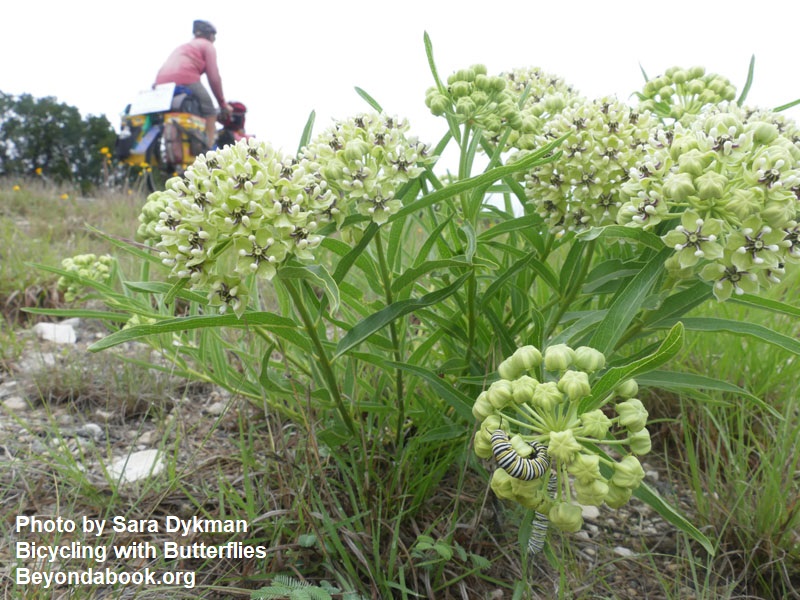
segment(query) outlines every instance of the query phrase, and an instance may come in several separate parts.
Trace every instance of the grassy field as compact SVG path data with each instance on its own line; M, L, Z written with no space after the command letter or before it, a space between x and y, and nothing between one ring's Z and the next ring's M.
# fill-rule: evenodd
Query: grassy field
M125 526L102 537L104 546L127 547L145 541L162 548L169 543L244 546L263 549L263 555L245 558L141 556L137 558L59 559L60 569L110 568L120 571L193 572L193 585L140 585L22 586L15 582L14 569L30 562L14 556L15 546L1 548L0 587L8 598L246 598L265 586L264 598L512 598L512 581L525 580L533 598L800 598L800 381L797 357L787 351L728 334L690 336L679 361L693 373L708 374L751 391L749 396L696 390L648 394L654 450L645 460L649 483L680 509L716 545L713 557L635 500L624 512L601 511L587 520L592 527L576 536L550 533L548 551L533 561L521 564L517 535L522 514L499 503L488 488L487 466L473 457L469 435L438 442L433 431L398 451L388 426L376 416L369 429L347 446L332 449L316 436L326 426L313 398L300 386L294 403L281 412L252 399L229 394L208 382L179 377L142 348L132 345L119 351L88 354L83 343L57 353L56 361L43 376L22 372L18 367L30 353L49 351L28 332L39 317L21 312L25 307L60 307L66 305L52 274L31 267L32 262L58 267L62 258L88 252L100 254L114 250L85 224L115 236L132 239L143 197L109 192L85 199L40 183L0 181L0 384L17 383L30 407L0 413L0 529L4 539L54 546L76 541L72 532L16 532L17 515L59 516L72 520L121 518ZM163 458L163 472L133 484L124 484L103 466L122 454L144 449L157 449ZM761 315L756 309L731 303L701 306L692 316L721 315L757 323L796 338L800 332L797 318ZM180 531L146 531L151 519L162 523L165 517L244 520L248 532L182 535ZM800 282L788 280L772 294L796 306ZM99 422L103 434L88 442L67 432ZM101 322L83 323L92 336L106 331ZM57 570L43 558L41 570Z

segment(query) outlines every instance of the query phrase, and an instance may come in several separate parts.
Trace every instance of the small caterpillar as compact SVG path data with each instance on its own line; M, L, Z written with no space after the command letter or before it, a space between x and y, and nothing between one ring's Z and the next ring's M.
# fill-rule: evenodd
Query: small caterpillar
M523 458L514 450L505 431L498 429L493 432L491 436L492 453L499 466L505 470L511 477L529 481L543 476L550 467L550 460L548 456L546 446L537 442L528 442L533 449L533 453L529 457Z
M530 537L528 543L528 550L533 555L537 554L543 551L545 543L548 528L549 520L547 515L536 510L531 529ZM551 498L555 495L557 483L557 479L554 473L551 473L547 488L548 494Z

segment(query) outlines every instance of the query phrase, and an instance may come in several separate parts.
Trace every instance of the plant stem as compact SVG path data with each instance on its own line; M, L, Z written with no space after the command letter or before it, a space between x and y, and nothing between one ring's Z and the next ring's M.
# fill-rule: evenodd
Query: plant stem
M397 418L396 438L395 442L398 449L402 447L403 443L403 437L402 432L405 419L405 406L403 374L401 369L397 367L395 375L395 391L397 399L397 407L398 411ZM391 277L386 260L382 242L380 228L374 237L377 251L380 273L384 290L386 303L387 307L393 303L393 296L391 290ZM389 327L395 362L399 363L402 362L402 355L399 338L395 321L390 321Z
M547 334L543 339L548 339L554 331L563 316L570 307L572 303L578 295L583 284L588 274L591 264L591 260L594 250L596 244L596 240L590 240L586 246L586 251L584 255L580 273L576 279L575 283L561 301L557 312L550 324L548 328Z
M320 369L327 388L334 400L341 417L351 434L355 435L356 429L353 420L343 402L336 379L326 352L317 332L315 325L306 307L301 294L290 279L280 280L292 299L294 306L300 317L316 351Z

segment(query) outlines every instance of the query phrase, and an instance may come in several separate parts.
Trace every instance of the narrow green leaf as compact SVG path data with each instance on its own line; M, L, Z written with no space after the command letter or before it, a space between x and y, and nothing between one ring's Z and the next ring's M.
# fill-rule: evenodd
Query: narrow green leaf
M435 227L431 232L423 244L414 263L415 268L424 262L434 246L441 237L441 233L446 226L450 223L452 216L449 216Z
M462 180L430 193L407 205L390 217L389 222L415 212L439 202L447 200L457 195L478 187L490 184L509 175L526 170L538 165L554 161L559 157L560 153L551 154L566 137L565 135L536 151L509 165L500 166L473 177Z
M649 372L661 366L677 355L684 341L684 328L681 322L677 322L670 331L656 351L649 355L622 366L610 367L592 386L591 395L580 402L579 414L599 408L604 402L608 394L622 381L635 377L640 374Z
M157 323L140 325L121 330L103 338L89 347L89 351L96 352L126 342L149 336L175 332L213 327L226 327L245 328L253 326L266 326L269 331L287 339L287 333L297 331L297 325L293 320L267 312L246 313L240 318L233 314L219 315L206 315L176 318L164 320ZM301 336L292 336L290 341L310 350L310 346L305 338Z
M124 286L129 289L140 293L153 294L162 294L167 295L172 291L174 286L168 283L145 281L139 282L125 281ZM176 296L188 301L195 302L203 305L207 304L207 298L205 295L190 291L191 290L182 289L177 292Z
M57 309L35 308L30 307L21 309L26 313L37 314L67 318L76 318L91 319L111 321L124 323L130 319L130 314L80 309Z
M800 355L800 341L794 338L757 324L719 318L687 318L682 321L687 330L706 332L724 332L748 336L755 339L784 349L794 354ZM658 325L665 328L671 325L674 320L670 319L658 323Z
M800 307L793 306L779 301L748 294L740 295L732 295L729 301L770 311L770 312L789 315L789 316L800 317Z
M746 99L752 84L754 75L755 55L752 55L749 65L748 72L745 84L739 97L737 100L737 104L740 106L744 103Z
M394 294L419 280L421 276L436 270L445 269L459 269L470 268L470 264L462 256L457 258L433 260L424 262L421 264L410 268L405 271L393 281L391 289Z
M426 30L423 36L425 49L429 67L437 87L442 94L446 93L446 89L441 80L438 74L433 55L433 49L431 40L429 35Z
M474 400L458 390L441 378L436 373L424 368L406 363L389 361L387 364L392 367L417 376L426 381L436 394L440 397L455 410L456 414L463 420L470 423L474 421L474 417L472 414L472 407Z
M428 294L417 299L409 299L398 301L374 313L354 326L339 342L333 359L337 358L369 337L393 321L418 309L439 303L459 290L471 273L466 273L452 284L446 287Z
M655 370L636 377L636 382L642 385L676 392L693 391L700 389L729 393L741 398L746 398L762 409L769 412L777 419L783 420L781 413L756 396L744 389L728 382L696 374L659 370Z
M310 113L302 132L298 148L297 154L299 155L303 149L303 148L307 146L311 139L314 124L316 115L314 109Z
M468 222L462 225L460 229L465 235L467 242L467 246L465 252L466 261L471 264L477 248L477 242L475 232L471 224Z
M600 325L592 338L589 345L608 355L613 350L616 344L641 308L655 283L664 270L664 262L669 254L674 250L670 248L664 248L645 265L637 276L633 278L621 293L614 299L604 320Z
M664 248L664 244L660 237L653 233L636 227L629 227L618 225L603 227L593 227L576 235L576 239L587 241L603 238L618 239L626 239L634 241L655 250L660 250Z
M282 280L297 279L304 280L322 289L326 295L331 312L337 312L340 302L339 289L334 279L322 265L316 264L311 264L300 266L284 266L278 270L277 277Z
M361 88L355 85L355 90L357 94L369 104L369 106L379 113L383 112L381 105L369 94Z
M682 515L670 504L651 488L646 483L642 482L639 487L634 490L632 494L652 508L667 521L702 545L705 550L711 555L715 555L715 550L713 545L709 539L694 525Z
M671 319L673 323L694 308L712 297L712 288L708 283L701 280L691 286L668 297L661 303L657 310L652 311L646 314L643 320L644 324L650 327L657 323Z
M772 110L775 112L781 112L788 109L798 105L799 103L800 105L800 99L798 99L783 105L777 107Z
M640 70L644 78L645 82L649 81L648 75L647 74L642 64L640 62L639 64Z
M482 242L486 241L503 234L519 230L532 228L541 223L541 217L535 213L531 215L526 215L505 221L496 225L492 226L478 235L478 240Z

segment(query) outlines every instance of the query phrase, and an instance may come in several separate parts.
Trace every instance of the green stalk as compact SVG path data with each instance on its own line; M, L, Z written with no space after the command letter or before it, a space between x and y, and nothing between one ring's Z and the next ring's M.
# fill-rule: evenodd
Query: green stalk
M342 399L335 376L326 352L319 337L314 323L306 307L301 294L297 289L293 281L284 278L281 282L289 294L316 351L320 369L328 389L336 404L341 417L351 434L356 435L355 425Z
M405 403L404 392L403 373L401 369L397 367L395 377L395 391L397 398L398 418L395 442L398 449L402 447L403 439L402 431L405 418ZM380 228L374 237L377 251L380 273L385 293L386 306L393 304L393 296L391 290L391 278L386 260L382 242ZM395 321L390 321L389 327L395 362L402 363L402 354Z
M549 338L558 325L560 320L569 308L579 293L582 285L588 275L589 270L591 266L591 260L594 250L596 244L596 240L592 240L587 243L586 250L580 272L574 284L560 303L558 310L550 324L545 339Z

